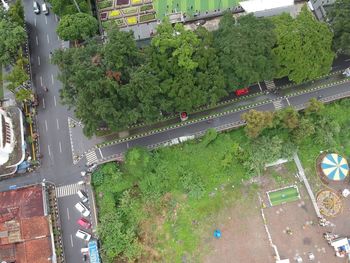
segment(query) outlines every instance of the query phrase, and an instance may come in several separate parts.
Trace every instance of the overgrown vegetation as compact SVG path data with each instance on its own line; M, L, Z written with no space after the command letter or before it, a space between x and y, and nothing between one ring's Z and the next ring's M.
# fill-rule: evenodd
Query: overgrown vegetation
M346 130L350 127L350 99L325 106L316 100L312 100L306 110L299 113L290 108L272 114L272 123L261 130L261 125L256 126L260 132L253 139L249 130L254 129L254 125L218 135L214 130L209 130L203 138L194 141L168 148L163 148L150 152L140 148L134 148L127 153L125 163L119 167L116 163L108 163L93 175L93 184L97 198L100 222L98 231L101 237L104 262L112 262L118 258L131 262L136 259L145 262L169 261L178 262L185 256L188 260L201 258L197 250L202 238L207 235L212 226L208 225L208 219L221 210L224 200L229 199L233 202L244 197L245 188L240 185L249 178L261 175L265 164L280 158L289 158L297 148L307 170L314 165L314 161L320 150L332 149L350 156L349 134L341 131ZM280 181L285 179L276 177L275 180Z

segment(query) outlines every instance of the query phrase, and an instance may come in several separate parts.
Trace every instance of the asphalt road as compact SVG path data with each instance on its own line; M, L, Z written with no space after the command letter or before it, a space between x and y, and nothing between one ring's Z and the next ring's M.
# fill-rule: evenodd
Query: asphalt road
M58 187L73 184L80 180L80 172L83 168L84 158L78 165L73 165L68 125L68 117L73 117L72 113L59 103L59 90L62 84L56 79L58 72L57 67L49 63L50 51L62 47L62 41L59 40L55 31L57 24L57 18L52 12L47 16L34 14L32 8L33 0L23 0L28 31L33 83L39 97L38 120L40 148L43 156L39 172L13 178L2 182L0 190L7 190L10 185L20 186L41 182L44 178L48 181L54 182ZM169 140L203 131L211 127L217 127L239 121L242 111L216 118L210 124L204 121L191 124L163 132L102 148L95 151L97 159L125 152L129 148L136 145L150 147ZM58 198L62 225L64 246L67 263L75 263L82 262L80 248L86 244L75 238L75 232L78 228L75 222L79 216L74 206L78 199L77 195L73 194L68 196ZM303 104L311 98L321 95L325 97L344 92L350 90L350 84L343 84L287 99L281 98L278 104L270 103L254 107L258 110L273 110L277 107L284 107L290 104L296 106ZM344 68L348 63L343 60L335 69ZM43 86L47 87L49 91L45 93ZM271 94L272 99L278 97ZM40 0L39 4L44 3Z
M62 48L64 43L59 39L55 31L59 19L51 12L46 16L43 14L35 15L32 8L33 0L23 0L25 12L25 18L28 32L31 61L32 78L34 87L39 97L38 119L40 151L42 156L40 172L23 177L19 177L11 180L11 184L22 185L26 183L40 182L44 178L48 181L54 182L58 186L75 183L80 180L80 172L82 168L81 163L73 167L70 140L68 130L68 117L74 115L59 103L59 90L62 84L57 80L58 68L50 63L50 53L59 48ZM82 262L81 247L85 246L84 242L75 238L75 233L78 228L76 221L79 215L74 206L79 197L75 194L67 197L58 198L63 235L63 241L66 258L66 263L75 263ZM40 0L38 2L40 6L44 2ZM46 85L48 91L43 90Z

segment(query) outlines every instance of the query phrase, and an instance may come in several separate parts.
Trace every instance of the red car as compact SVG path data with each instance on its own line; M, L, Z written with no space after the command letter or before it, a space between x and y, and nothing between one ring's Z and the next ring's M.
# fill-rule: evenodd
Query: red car
M86 229L90 229L91 227L91 223L87 220L83 218L80 218L77 222L79 225Z
M249 91L248 87L246 87L244 88L235 90L235 92L236 96L240 96L245 95L249 93Z
M181 121L186 121L188 119L188 115L187 112L182 112L181 111L180 116Z

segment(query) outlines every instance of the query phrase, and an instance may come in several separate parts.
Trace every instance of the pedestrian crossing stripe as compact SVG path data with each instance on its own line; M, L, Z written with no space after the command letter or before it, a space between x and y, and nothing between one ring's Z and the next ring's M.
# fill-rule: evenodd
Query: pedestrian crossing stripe
M274 104L275 109L279 109L283 108L282 100L277 100L279 101L273 101L273 106Z
M88 164L90 164L98 162L98 159L95 151L93 151L95 150L91 151L85 154L87 161Z
M268 90L272 90L276 88L274 81L265 81L265 83L267 87Z
M62 186L56 188L56 196L57 198L61 197L70 196L76 194L79 190L83 190L83 185L76 183L74 184L73 184Z

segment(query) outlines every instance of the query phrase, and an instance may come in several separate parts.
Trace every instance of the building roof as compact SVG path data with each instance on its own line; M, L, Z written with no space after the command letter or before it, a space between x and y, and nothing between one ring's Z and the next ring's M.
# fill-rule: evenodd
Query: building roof
M4 192L0 192L0 261L22 263L47 263L51 257L52 253L48 218L44 215L43 192L41 186L32 186Z
M245 1L239 2L240 4L247 13L252 13L279 8L290 6L294 5L294 0L252 0L248 1Z

